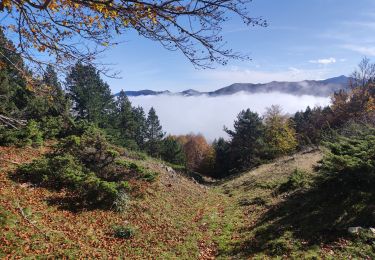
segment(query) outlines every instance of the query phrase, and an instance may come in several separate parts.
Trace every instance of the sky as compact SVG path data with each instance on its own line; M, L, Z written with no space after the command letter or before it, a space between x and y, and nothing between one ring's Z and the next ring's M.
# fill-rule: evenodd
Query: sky
M375 0L311 0L307 1L295 0L254 0L249 6L250 14L254 17L263 17L269 24L268 28L254 27L246 27L241 20L234 18L223 25L223 35L228 47L250 56L251 61L231 61L225 66L216 65L215 69L196 69L181 53L168 51L157 43L143 38L130 31L120 39L123 43L102 55L101 60L106 63L113 64L112 69L120 72L121 79L106 79L115 94L121 89L128 90L139 90L143 89L179 91L192 88L201 91L214 90L235 83L261 83L273 81L298 81L308 79L322 79L342 75L349 75L364 56L375 58Z

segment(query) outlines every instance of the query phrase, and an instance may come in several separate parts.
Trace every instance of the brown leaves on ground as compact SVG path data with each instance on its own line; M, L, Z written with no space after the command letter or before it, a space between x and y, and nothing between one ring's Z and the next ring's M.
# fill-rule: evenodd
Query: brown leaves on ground
M0 219L5 215L5 225L0 221L0 258L47 257L88 258L107 258L116 257L134 259L145 259L160 256L172 258L180 258L191 257L197 259L213 259L217 253L216 247L208 230L204 228L203 217L219 209L206 205L217 205L221 202L219 197L208 192L206 188L174 173L163 172L160 168L154 168L162 173L156 183L150 184L135 180L130 183L137 190L126 213L117 213L112 211L96 210L74 212L64 209L61 198L66 197L63 190L59 192L49 190L26 183L17 183L10 180L8 174L15 170L17 164L29 162L47 152L50 148L26 148L0 147ZM113 226L129 226L135 229L135 236L130 239L118 239L113 234Z

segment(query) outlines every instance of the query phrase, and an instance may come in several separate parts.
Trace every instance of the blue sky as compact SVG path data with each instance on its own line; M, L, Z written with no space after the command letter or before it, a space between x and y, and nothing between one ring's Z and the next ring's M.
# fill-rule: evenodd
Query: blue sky
M249 54L251 61L232 61L226 66L217 65L213 70L197 70L181 53L167 51L157 43L139 37L134 33L130 32L121 39L125 42L102 55L102 61L113 64L113 69L120 72L121 79L106 79L111 86L113 92L117 92L121 89L128 90L136 90L145 89L178 91L191 88L204 91L217 89L236 82L249 82L254 83L281 80L296 81L306 79L323 79L335 76L350 74L362 58L366 56L373 60L375 53L375 0L311 0L307 1L299 0L255 0L248 6L252 16L261 16L267 20L269 24L268 28L247 27L239 20L234 18L223 25L223 35L227 42L228 47L245 54Z

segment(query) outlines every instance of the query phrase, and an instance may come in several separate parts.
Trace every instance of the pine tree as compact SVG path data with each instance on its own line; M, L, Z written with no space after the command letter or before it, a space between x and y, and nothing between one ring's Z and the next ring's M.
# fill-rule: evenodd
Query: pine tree
M148 113L148 116L146 122L147 129L146 136L146 149L147 151L150 155L155 157L160 155L161 147L160 148L162 138L166 134L162 131L162 127L159 120L155 110L152 106Z
M28 99L31 93L26 88L26 83L25 79L20 71L24 69L24 63L21 56L14 51L15 47L11 41L6 38L3 32L0 27L0 114L7 116L23 117L23 113L28 103Z
M264 137L264 126L261 118L258 114L251 111L248 109L240 112L234 124L234 131L224 128L224 129L231 139L230 143L231 159L231 168L234 169L241 170L250 168L261 163L264 153L265 148Z
M136 124L135 135L135 140L139 149L143 149L145 148L145 144L147 132L146 117L145 113L142 107L138 106L139 107L133 107L133 113Z
M173 136L169 136L162 140L161 154L161 158L166 161L175 164L180 165L184 165L185 161L185 156L183 152L182 146Z
M224 177L229 174L230 166L231 168L229 157L230 159L230 143L224 140L224 138L218 138L220 139L214 141L212 145L215 151L215 172L214 170L215 175L213 177L219 178Z
M69 102L66 97L64 90L63 90L57 74L53 67L50 65L48 65L44 74L42 82L50 89L50 95L51 103L50 114L54 116L61 116L59 115L66 116L69 112Z
M39 119L43 117L53 117L62 116L66 118L69 116L69 101L66 96L64 92L58 79L57 74L52 66L48 65L41 81L39 81L37 88L44 91L39 91L44 94L35 95L30 99L28 103L28 107L26 113L28 118Z
M114 101L109 86L101 79L98 71L91 65L85 65L81 63L77 63L72 69L66 79L67 85L67 90L71 99L73 102L73 108L74 112L78 118L85 119L91 122L104 126L108 123L108 115L113 112L113 105Z
M123 90L121 90L118 97L116 101L116 116L117 123L116 127L119 129L121 139L121 143L125 146L133 149L137 148L136 138L137 124L131 103Z

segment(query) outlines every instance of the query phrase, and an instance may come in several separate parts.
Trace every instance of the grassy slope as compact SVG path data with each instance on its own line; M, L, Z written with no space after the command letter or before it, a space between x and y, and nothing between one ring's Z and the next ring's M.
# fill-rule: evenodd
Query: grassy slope
M240 219L241 226L235 231L235 237L225 251L221 252L220 257L225 259L229 258L240 259L250 258L255 259L276 258L313 259L350 259L354 258L371 259L375 258L375 249L374 236L366 237L349 235L346 230L348 226L336 228L336 223L346 217L353 217L354 213L348 210L352 205L347 205L342 201L331 200L330 189L320 188L313 185L313 180L318 174L314 171L314 167L322 157L322 151L313 151L308 153L299 153L289 157L280 158L276 162L263 165L249 172L244 173L240 176L225 182L217 189L230 197L232 208L233 219ZM311 184L301 188L281 192L280 187L287 182L288 178L296 167L306 172L305 180ZM361 206L355 204L354 208Z
M371 245L343 236L339 232L328 233L321 237L314 236L325 233L319 228L331 225L330 212L322 211L312 215L317 206L312 199L318 196L314 193L309 194L309 188L284 192L276 192L296 167L308 171L308 180L314 177L313 167L322 156L320 151L309 153L300 153L290 157L281 158L273 163L267 164L211 187L205 187L175 173L168 173L159 162L149 159L141 163L160 173L158 179L152 184L132 183L140 189L139 195L133 199L129 209L125 214L98 210L72 212L65 208L61 198L64 194L13 182L8 177L8 173L14 171L15 164L0 160L0 257L66 256L72 258L81 257L124 257L132 259L212 259L216 257L220 259L269 258L278 257L311 258L349 258L353 256L364 258L371 256ZM7 148L0 147L0 158L17 162L26 162L42 154L44 150ZM115 225L133 226L137 232L132 239L114 239L112 228ZM325 225L319 223L321 214L324 214Z
M224 224L224 208L228 201L226 196L218 194L186 178L174 173L168 173L157 161L149 160L142 162L160 173L158 179L152 184L132 183L140 189L137 197L133 199L129 209L125 214L98 210L72 212L66 208L62 199L64 192L54 192L41 188L13 182L9 179L8 174L14 170L16 165L8 161L25 163L41 155L45 150L8 148L0 147L0 258L8 256L17 257L51 256L84 257L124 257L135 259L157 258L162 259L210 259L216 254L217 246L213 241L213 236L220 238L227 235ZM115 225L132 226L135 230L135 236L130 239L115 239L111 228Z

